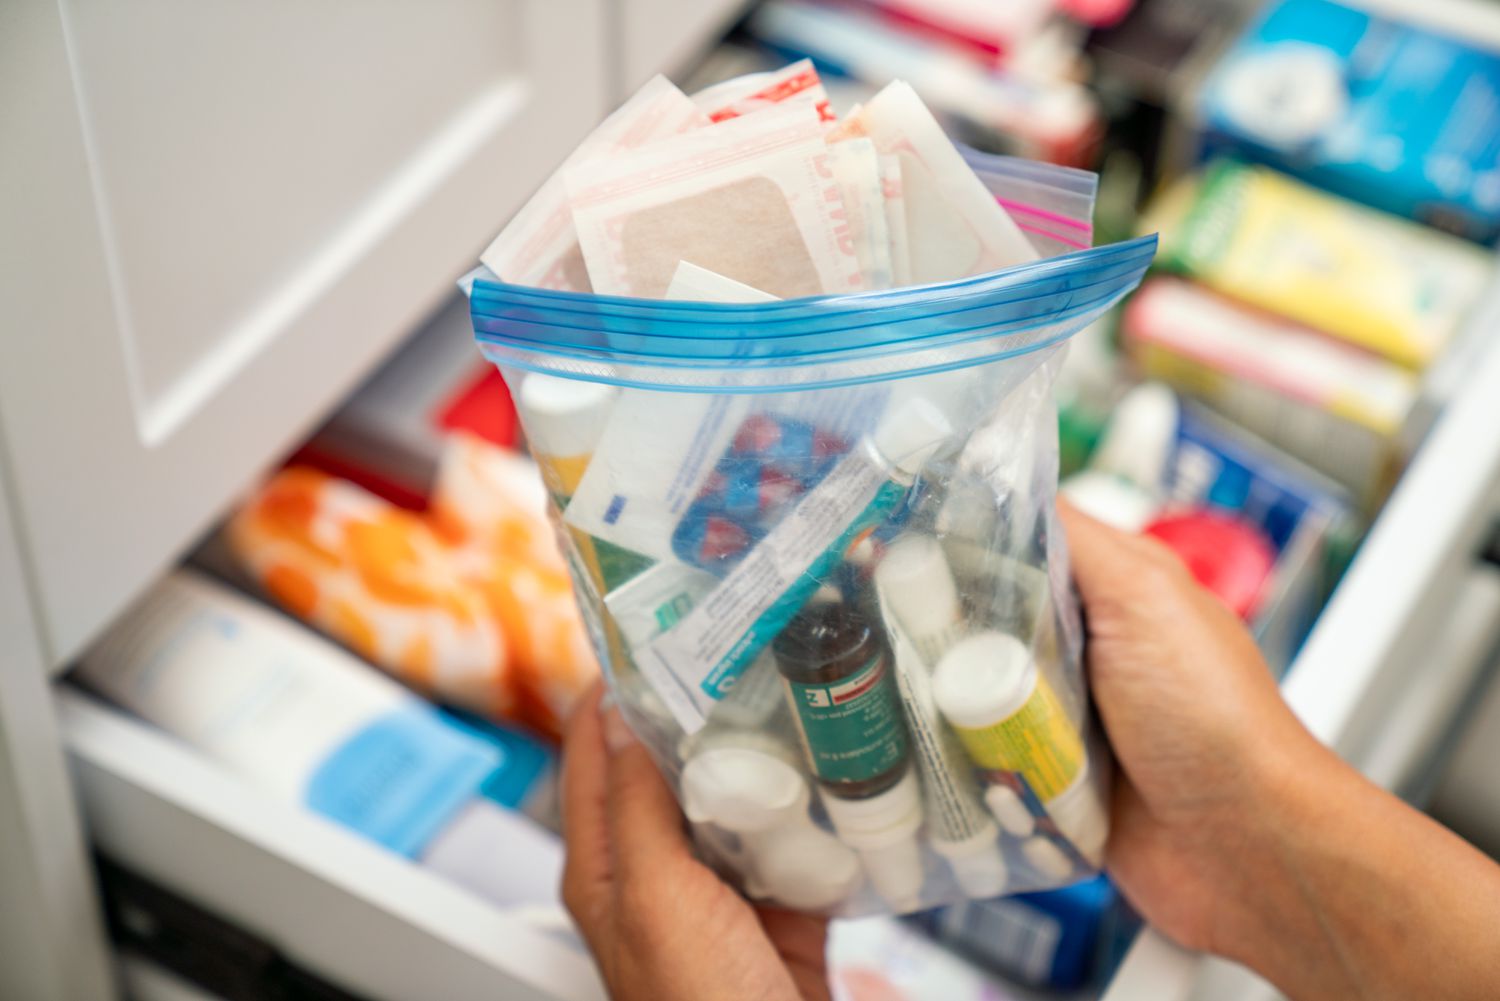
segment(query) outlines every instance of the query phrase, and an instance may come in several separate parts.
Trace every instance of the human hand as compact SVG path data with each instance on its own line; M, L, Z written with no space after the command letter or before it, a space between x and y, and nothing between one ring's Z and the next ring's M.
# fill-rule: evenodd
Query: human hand
M829 998L825 964L826 920L807 915L751 905L692 855L677 803L646 749L631 734L615 708L601 709L598 686L576 709L566 738L562 776L562 805L566 855L562 897L595 958L614 1001L688 1001L732 997L773 1001Z
M1474 999L1500 997L1500 954L1494 949L1493 929L1500 926L1500 867L1430 819L1371 783L1307 732L1286 704L1248 632L1228 610L1195 582L1172 553L1153 539L1125 535L1060 504L1087 620L1091 691L1120 766L1105 862L1120 888L1153 925L1184 945L1241 960L1296 999L1436 997Z
M1248 630L1224 605L1194 581L1180 560L1156 539L1119 532L1061 503L1075 579L1083 601L1088 635L1087 658L1091 691L1122 772L1116 787L1106 864L1123 891L1151 923L1185 946L1225 953L1241 935L1235 921L1247 896L1238 890L1257 877L1255 862L1292 775L1343 766L1302 727L1285 702Z

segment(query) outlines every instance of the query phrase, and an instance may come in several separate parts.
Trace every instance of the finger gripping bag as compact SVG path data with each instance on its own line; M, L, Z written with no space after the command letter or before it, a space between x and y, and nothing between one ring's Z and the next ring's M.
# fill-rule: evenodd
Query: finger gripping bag
M1056 510L1057 446L1052 384L1067 341L1138 284L1156 247L1152 236L951 281L884 291L747 303L644 300L528 288L476 277L470 299L477 341L508 382L548 488L565 555L615 702L677 792L700 855L753 900L839 916L908 912L955 901L1052 888L1098 872L1108 829L1109 756L1090 710L1081 662L1082 633ZM1088 245L1092 175L969 153L968 161L1043 254Z

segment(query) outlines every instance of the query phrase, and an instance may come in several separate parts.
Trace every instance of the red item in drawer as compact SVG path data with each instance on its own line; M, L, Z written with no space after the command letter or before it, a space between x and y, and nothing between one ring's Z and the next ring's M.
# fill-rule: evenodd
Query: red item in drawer
M1144 529L1144 533L1163 541L1182 559L1196 580L1222 600L1242 619L1249 619L1258 604L1264 585L1275 563L1276 553L1270 541L1256 527L1224 514L1200 510L1158 518Z
M437 426L446 431L467 431L498 446L514 449L518 446L518 423L515 409L505 382L493 365L485 363L482 371L469 383L450 398L434 417Z

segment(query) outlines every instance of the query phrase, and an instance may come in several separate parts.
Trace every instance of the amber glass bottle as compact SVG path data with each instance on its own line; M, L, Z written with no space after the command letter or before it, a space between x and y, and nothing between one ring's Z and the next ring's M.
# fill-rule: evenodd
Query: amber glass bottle
M877 795L897 784L908 765L908 741L885 639L859 610L842 602L814 602L805 607L779 635L772 648L784 680L810 767L827 793L846 799L859 799Z

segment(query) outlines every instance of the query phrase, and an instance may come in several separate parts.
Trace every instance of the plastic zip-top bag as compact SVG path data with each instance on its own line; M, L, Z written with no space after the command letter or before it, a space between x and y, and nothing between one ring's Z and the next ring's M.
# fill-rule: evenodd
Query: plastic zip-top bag
M956 170L973 171L984 199L966 187L940 209L954 226L982 210L1006 215L973 227L976 261L996 256L987 234L1019 230L1037 260L925 285L776 299L745 276L788 273L747 258L739 275L682 256L662 300L510 285L483 271L472 276L471 311L480 349L504 373L549 490L566 558L615 701L675 787L701 854L751 897L791 908L838 915L908 912L953 901L1056 887L1098 872L1107 835L1110 759L1090 710L1081 662L1082 635L1054 505L1057 475L1056 415L1051 388L1066 342L1137 285L1154 254L1154 237L1090 249L1093 174L941 147L923 123L882 111L896 146L872 128L858 157L879 177L884 213L866 189L856 195L872 244L845 253L841 284L868 260L897 262L937 238L920 212L947 197ZM704 225L678 235L660 219L671 194L624 192L652 213L651 281L677 246L702 246ZM786 158L762 176L738 167L732 183L772 178L796 215L801 177ZM600 273L629 274L639 264L619 255L632 219L621 217ZM697 178L690 189L701 213L735 212L700 196L713 188ZM828 199L862 186L829 170ZM607 188L607 172L596 164L587 172L591 192ZM904 199L901 167L926 174ZM799 134L796 163L822 163ZM901 227L929 229L903 251Z

